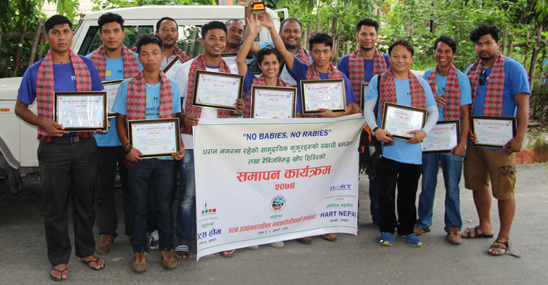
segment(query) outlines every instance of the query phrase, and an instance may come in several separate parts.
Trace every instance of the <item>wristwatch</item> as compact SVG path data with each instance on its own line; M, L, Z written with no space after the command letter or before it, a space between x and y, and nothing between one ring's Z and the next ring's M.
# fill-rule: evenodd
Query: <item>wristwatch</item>
M378 126L376 127L372 130L372 134L373 136L376 131L377 130L380 128Z

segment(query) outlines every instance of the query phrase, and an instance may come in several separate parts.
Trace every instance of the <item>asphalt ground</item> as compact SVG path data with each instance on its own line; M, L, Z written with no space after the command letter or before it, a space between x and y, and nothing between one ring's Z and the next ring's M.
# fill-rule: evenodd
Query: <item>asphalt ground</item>
M312 245L303 245L295 241L287 241L284 248L278 249L265 245L256 250L243 249L237 251L234 257L226 258L216 255L205 257L196 263L195 245L192 250L190 260L181 261L175 270L167 271L162 268L158 250L149 251L148 272L141 274L134 274L130 268L133 257L129 239L122 235L117 238L110 254L101 257L106 260L106 268L100 271L93 271L77 261L73 254L69 263L68 284L233 284L438 284L447 283L470 284L548 284L548 247L545 239L548 235L548 164L543 164L518 165L516 198L517 211L512 230L511 245L513 251L524 256L520 259L509 256L494 257L487 255L487 249L494 239L478 239L464 240L460 246L449 245L443 230L444 196L443 179L440 171L437 188L432 231L421 236L423 248L412 248L396 238L392 247L378 245L379 231L372 223L369 213L368 179L362 175L360 189L360 217L359 232L357 236L339 234L337 242L329 242L320 237L314 237ZM48 276L51 267L47 258L40 187L38 178L32 175L24 179L26 189L17 196L9 192L7 182L0 180L0 284L53 284ZM464 227L474 227L478 222L471 192L463 188L461 181L461 209ZM499 228L496 200L491 210L495 232ZM119 227L119 233L123 233L123 220L121 208L121 199L118 199ZM117 191L117 199L121 197L121 191ZM96 240L100 238L95 228Z

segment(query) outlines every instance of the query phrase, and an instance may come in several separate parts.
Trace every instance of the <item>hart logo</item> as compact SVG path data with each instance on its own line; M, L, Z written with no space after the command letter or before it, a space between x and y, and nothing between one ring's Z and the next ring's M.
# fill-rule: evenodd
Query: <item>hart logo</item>
M275 196L271 201L270 206L272 211L275 212L279 212L285 207L286 201L285 197L281 196Z
M343 184L339 185L335 185L330 187L330 191L334 191L347 190L352 190L352 184Z
M208 210L207 204L207 202L204 206L204 208L201 212L202 217L203 216L210 215L215 215L216 213L216 208L209 208Z

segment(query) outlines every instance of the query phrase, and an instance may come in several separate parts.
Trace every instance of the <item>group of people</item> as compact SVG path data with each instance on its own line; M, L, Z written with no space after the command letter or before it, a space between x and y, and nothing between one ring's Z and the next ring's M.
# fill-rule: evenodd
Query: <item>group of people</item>
M316 33L309 38L309 51L301 45L302 23L293 17L282 21L278 32L269 13L246 16L246 28L240 20L231 20L226 23L212 21L202 26L201 37L202 53L192 59L176 46L179 26L173 18L162 18L157 22L155 35L143 35L137 39L135 52L124 45L124 20L119 14L105 13L98 20L102 45L86 57L77 55L70 49L73 34L71 20L58 14L45 22L45 38L51 48L45 57L25 71L15 110L19 117L38 128L39 149L38 154L42 184L48 258L52 265L50 278L58 282L67 279L67 265L72 249L68 234L67 213L68 197L73 200L76 258L96 271L105 267L105 261L94 254L108 254L117 236L118 221L114 196L115 175L118 167L123 191L125 234L130 237L134 251L133 272L146 272L149 249L160 248L163 268L177 268L177 259L189 258L190 247L196 235L193 127L199 124L200 118L250 117L251 85L280 86L299 86L302 80L344 79L347 112L333 112L326 108L313 115L303 115L301 97L297 96L296 117L332 117L363 113L371 134L372 144L379 141L377 152L382 153L375 165L375 175L370 177L371 215L381 234L379 240L382 245L391 245L394 232L410 246L422 246L418 236L430 231L437 174L440 161L445 181L445 229L449 243L460 244L462 238L490 238L495 234L490 217L491 193L498 201L501 227L498 236L487 253L500 256L509 250L509 234L515 210L514 187L516 180L514 163L515 153L520 150L527 128L529 88L526 72L520 63L499 53L498 27L481 24L469 34L479 59L463 74L452 63L457 51L457 43L445 34L436 39L433 46L436 66L427 70L422 79L410 72L414 47L406 40L397 40L390 44L387 55L377 50L379 24L371 18L363 18L356 25L357 50L342 57L336 67L331 64L334 40L326 33ZM125 79L120 85L113 109L117 116L109 120L109 131L85 132L69 132L53 119L53 91L103 91L102 81ZM143 158L142 153L129 143L127 120L171 118L181 118L181 150L163 158ZM193 106L197 70L244 75L244 96L235 102L233 111ZM517 134L507 145L505 150L473 146L476 136L470 129L470 114L517 117ZM410 140L394 139L389 132L380 128L384 103L392 103L426 109L429 114L423 129L410 131ZM462 132L459 144L448 154L422 154L421 142L439 120L461 120ZM464 162L465 187L472 190L480 225L462 232L458 189ZM178 190L179 197L175 222L177 243L174 247L172 206ZM272 42L254 42L263 27L270 31ZM236 67L228 66L222 57L222 53L237 53ZM257 77L247 68L250 57L256 59L261 75ZM177 56L184 62L169 69L166 74L161 70ZM359 102L362 82L369 82L362 109ZM100 240L96 245L92 231L95 220L95 205ZM423 177L417 217L416 196L421 173ZM336 233L322 235L327 241L337 241ZM305 245L313 242L310 236L297 240ZM37 101L38 113L34 114L28 107ZM234 256L235 250L219 253L224 257ZM282 248L283 241L271 245ZM177 190L177 172L181 187Z

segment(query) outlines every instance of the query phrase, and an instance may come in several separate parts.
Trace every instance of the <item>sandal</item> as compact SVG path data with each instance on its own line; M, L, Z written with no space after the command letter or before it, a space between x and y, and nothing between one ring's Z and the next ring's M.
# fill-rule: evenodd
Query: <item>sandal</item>
M187 244L181 243L175 248L174 252L177 259L188 259L189 257L190 246Z
M512 256L516 257L517 258L521 258L521 255L517 254L515 254L510 250L509 241L495 240L489 249L497 249L501 251L501 253L500 254L496 254L492 252L488 251L488 254L492 256L501 256L507 253Z
M489 235L484 233L484 232L479 229L479 226L477 226L473 228L468 228L460 234L461 238L491 238L494 236L493 234ZM474 236L470 235L474 232Z
M220 252L220 254L222 257L229 258L233 257L235 254L236 250L230 250L226 251ZM232 253L228 254L224 254L229 252L232 251Z
M103 266L97 269L97 268L91 266L90 263L97 263L95 264L99 265L99 261L101 260L103 260L98 257L95 258L97 259L93 260L85 261L85 260L78 258L77 260L83 263L87 264L87 265L90 269L95 270L97 271L102 269L105 268L106 264L107 263L103 263Z
M67 271L68 267L62 270L57 269L53 267L52 268L51 270L54 271L61 273L61 278L54 277L51 273L50 271L50 279L52 279L54 281L65 281L68 277L67 275L67 278L62 278L62 273L66 271Z

